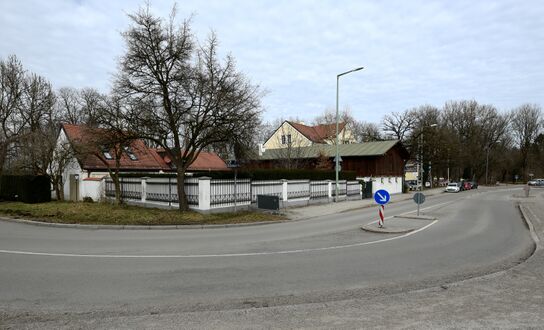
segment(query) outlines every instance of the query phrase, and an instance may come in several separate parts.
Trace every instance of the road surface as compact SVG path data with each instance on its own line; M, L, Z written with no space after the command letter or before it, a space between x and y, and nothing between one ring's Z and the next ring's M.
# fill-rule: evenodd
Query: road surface
M295 222L248 227L196 230L89 230L41 227L0 221L0 307L3 317L54 317L65 314L80 315L91 313L97 318L115 315L143 315L151 313L171 313L187 311L212 311L341 300L385 293L401 292L488 273L514 265L528 256L534 246L529 233L511 199L512 190L481 190L457 194L443 194L427 198L422 211L438 220L424 225L421 230L403 235L388 235L363 232L360 225L376 220L377 208L370 208ZM385 212L388 217L414 211L415 205L411 200L388 205Z

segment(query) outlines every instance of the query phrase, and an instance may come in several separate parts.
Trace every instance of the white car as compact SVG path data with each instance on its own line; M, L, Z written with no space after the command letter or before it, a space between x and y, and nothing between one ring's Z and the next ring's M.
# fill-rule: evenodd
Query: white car
M445 190L447 192L460 192L461 188L459 183L458 183L453 182L448 184Z

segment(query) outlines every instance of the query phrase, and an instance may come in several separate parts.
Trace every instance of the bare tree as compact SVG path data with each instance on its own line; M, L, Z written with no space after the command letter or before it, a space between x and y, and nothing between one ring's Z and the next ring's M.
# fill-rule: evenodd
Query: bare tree
M353 133L358 143L359 142L366 142L381 141L385 139L383 135L381 130L377 124L361 121L360 122L356 122L353 129Z
M77 89L69 87L63 87L58 90L57 95L57 100L56 104L57 110L61 121L68 124L72 124L76 125L85 124L86 120L82 110L82 106L79 95L79 91Z
M352 116L350 106L346 106L339 114L338 119L339 124L343 125L344 129L340 132L338 132L343 134L337 138L339 138L339 143L342 144L346 141L350 140L355 137L351 135L357 130L358 121ZM336 124L336 110L331 108L327 108L321 115L317 116L314 120L314 125L328 125L329 130L326 135L333 138L329 139L328 143L336 145L336 128L334 124Z
M21 133L25 125L23 118L21 118L19 110L21 105L21 100L24 88L25 76L25 72L21 63L15 55L11 55L5 61L0 59L0 176L2 175L9 150L12 145Z
M96 89L92 88L84 88L79 92L79 96L81 107L81 111L84 116L84 122L87 126L94 127L99 126L99 120L98 118L100 114L103 99L103 95L100 94Z
M58 200L63 201L64 199L64 172L67 167L73 160L76 156L75 151L69 141L57 141L58 134L56 134L54 139L49 139L45 140L48 149L52 149L47 171Z
M122 159L128 157L136 157L135 153L140 146L135 143L139 136L137 132L131 129L130 119L125 115L135 113L132 111L128 111L124 108L132 106L118 95L113 94L108 96L102 95L100 104L96 104L95 121L101 128L89 128L91 137L90 142L90 150L107 168L110 176L114 184L115 194L115 203L120 204L123 202L121 194L120 171ZM103 151L109 152L113 159L113 163L103 157Z
M53 149L49 142L56 134L57 123L54 110L55 100L55 95L49 81L42 77L32 73L26 76L19 111L20 117L25 124L23 131L25 133L20 136L17 142L19 168L25 172L37 175L42 175L46 174Z
M391 133L396 139L404 142L414 127L417 119L415 115L416 111L415 109L407 110L403 112L395 112L390 115L385 115L382 124L383 131L387 133Z
M175 7L168 20L153 16L147 7L129 16L133 24L123 35L127 48L125 55L121 58L116 87L123 96L131 99L131 102L144 101L148 107L143 109L133 121L133 128L138 131L141 137L152 141L161 146L176 167L180 210L188 210L188 204L184 188L185 172L204 148L228 140L228 136L238 135L243 129L245 123L254 122L259 116L261 94L258 87L250 83L244 75L237 71L233 57L228 55L224 61L219 60L217 52L218 41L214 33L200 46L190 30L190 21L185 21L180 25L175 24Z
M527 168L529 161L529 152L531 146L535 141L542 128L542 111L539 105L533 104L524 104L513 110L511 120L511 126L513 135L516 143L520 150L521 156L521 168L524 179L527 179Z

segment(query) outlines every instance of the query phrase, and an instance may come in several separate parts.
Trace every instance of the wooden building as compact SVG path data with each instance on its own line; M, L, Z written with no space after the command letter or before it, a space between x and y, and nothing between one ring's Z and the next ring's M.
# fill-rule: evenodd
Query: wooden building
M402 177L404 173L404 164L409 157L409 153L400 141L394 140L353 144L345 144L339 145L339 154L342 160L341 165L342 170L355 171L358 177L376 177L387 176ZM297 148L269 149L264 151L253 163L253 167L266 168L307 168L334 169L334 160L336 153L336 145L317 144L312 146Z

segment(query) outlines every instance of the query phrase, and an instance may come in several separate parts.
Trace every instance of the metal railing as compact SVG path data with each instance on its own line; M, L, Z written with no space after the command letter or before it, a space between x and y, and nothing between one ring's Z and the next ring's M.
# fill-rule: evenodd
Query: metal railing
M237 179L235 188L233 179L209 179L209 207L214 208L228 207L235 205L248 205L257 201L257 195L277 196L281 199L293 200L302 199L324 199L335 194L335 182L328 180L311 181L307 180L276 180L254 181L250 179ZM177 183L176 177L164 178L125 178L120 178L121 188L121 195L123 199L174 204L178 204ZM189 205L193 207L199 207L199 200L200 178L185 178L185 191ZM340 180L339 185L339 196L355 196L361 194L361 184L357 181ZM105 181L105 193L107 197L115 197L115 188L112 180L108 177ZM142 189L145 184L145 198L142 198Z
M329 197L329 187L330 181L326 180L322 180L320 181L310 181L310 199L314 199L327 198Z
M120 185L121 199L141 199L141 193L142 195L141 186L141 178L133 178L119 177ZM115 197L115 186L113 180L109 177L105 182L105 193L107 197Z
M281 198L283 194L283 182L280 180L269 180L265 181L251 181L251 199L252 203L256 203L257 199L257 195L268 195L277 196Z
M346 196L347 190L347 181L345 180L339 180L338 183L339 184L338 191L338 195L341 196ZM335 189L334 187L335 183L333 183L333 194L335 194Z
M210 205L213 207L229 206L237 204L242 205L250 204L252 199L251 188L251 179L236 179L236 184L234 179L212 179L210 182Z
M357 181L348 181L347 184L347 196L350 196L361 195L361 184Z
M310 180L289 180L287 186L287 199L295 199L306 198L310 197Z

